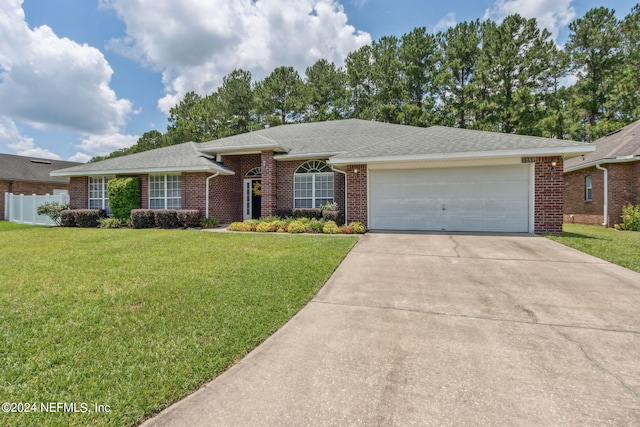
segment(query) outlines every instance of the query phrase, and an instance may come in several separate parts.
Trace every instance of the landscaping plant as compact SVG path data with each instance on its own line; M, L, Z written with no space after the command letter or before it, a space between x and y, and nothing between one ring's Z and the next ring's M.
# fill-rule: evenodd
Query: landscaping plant
M70 209L70 205L65 203L55 202L46 202L37 208L37 215L45 215L49 217L53 220L56 225L61 225L60 218L62 211Z
M113 217L122 220L129 219L131 211L140 207L140 183L138 178L129 177L110 179L107 184L107 189L109 200L109 204Z

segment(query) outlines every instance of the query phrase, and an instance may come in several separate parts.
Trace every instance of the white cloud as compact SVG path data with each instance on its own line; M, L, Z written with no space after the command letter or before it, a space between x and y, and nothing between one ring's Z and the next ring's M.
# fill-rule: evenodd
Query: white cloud
M30 29L26 22L21 0L5 0L0 10L0 100L0 113L39 128L61 128L74 131L97 134L114 132L123 127L132 110L131 102L125 99L119 99L110 87L110 82L113 71L100 51L85 44L81 45L66 38L60 38L47 25Z
M116 133L111 134L99 135L92 135L85 138L76 147L85 152L92 153L98 155L105 155L119 149L129 147L136 143L139 138L137 135L128 135ZM76 156L80 154L79 152Z
M451 12L447 14L436 23L434 27L434 32L445 31L449 28L457 25L457 22L455 17L455 13Z
M293 66L300 72L319 59L324 58L341 65L347 54L363 45L371 43L371 35L358 31L347 22L347 16L342 5L333 0L266 0L246 1L224 0L156 0L152 3L142 0L101 0L101 6L113 8L126 25L126 37L111 41L110 47L162 73L166 96L158 101L158 106L165 113L192 89L201 94L211 93L219 86L224 76L236 68L250 69L255 80L262 79L276 67L284 65Z
M526 18L536 18L540 27L548 29L551 33L553 38L557 38L559 30L570 23L576 15L576 11L572 5L573 0L496 0L492 7L486 10L484 15L484 19L491 19L500 21L509 15L517 13Z
M86 154L79 152L72 156L67 159L68 161L84 163L88 162L88 161L93 157Z
M33 138L28 137L21 135L19 130L13 121L9 118L4 116L0 116L0 143L4 143L8 148L12 150L18 155L54 159L61 160L60 156L46 149L36 147Z

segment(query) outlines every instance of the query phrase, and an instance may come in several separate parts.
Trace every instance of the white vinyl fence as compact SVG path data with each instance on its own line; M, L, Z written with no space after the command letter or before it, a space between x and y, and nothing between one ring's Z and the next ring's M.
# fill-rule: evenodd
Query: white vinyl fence
M39 225L55 225L54 221L46 215L38 215L37 212L38 207L47 202L69 203L69 198L68 194L50 195L17 195L10 193L5 193L5 220L17 223Z

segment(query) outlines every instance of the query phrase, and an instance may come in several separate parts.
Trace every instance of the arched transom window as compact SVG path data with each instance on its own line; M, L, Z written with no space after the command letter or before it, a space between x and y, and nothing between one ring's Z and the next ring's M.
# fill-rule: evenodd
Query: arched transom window
M249 178L254 177L261 177L261 167L257 167L250 170L246 173L245 177Z
M317 208L322 204L334 201L334 174L330 167L325 163L321 161L313 160L302 164L296 171L294 175L294 208Z

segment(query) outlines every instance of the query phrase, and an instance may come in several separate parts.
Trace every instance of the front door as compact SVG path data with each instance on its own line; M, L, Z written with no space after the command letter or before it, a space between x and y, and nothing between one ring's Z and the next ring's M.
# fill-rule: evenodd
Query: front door
M261 215L261 196L262 192L261 185L261 179L257 179L244 179L243 204L243 219L258 219Z

